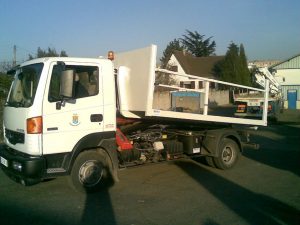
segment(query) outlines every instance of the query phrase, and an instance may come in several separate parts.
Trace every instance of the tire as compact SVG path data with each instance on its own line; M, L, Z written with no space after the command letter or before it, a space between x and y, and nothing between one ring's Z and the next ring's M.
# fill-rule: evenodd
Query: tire
M106 186L110 177L109 171L110 161L109 157L105 151L101 149L96 150L91 150L85 151L79 154L74 163L71 171L70 180L72 185L74 189L80 192L87 193L97 192L98 191Z
M240 150L239 147L236 142L231 139L227 138L223 138L221 142L220 143L218 151L218 156L213 158L214 164L215 164L217 168L225 170L225 169L229 169L233 167L237 162L240 154Z

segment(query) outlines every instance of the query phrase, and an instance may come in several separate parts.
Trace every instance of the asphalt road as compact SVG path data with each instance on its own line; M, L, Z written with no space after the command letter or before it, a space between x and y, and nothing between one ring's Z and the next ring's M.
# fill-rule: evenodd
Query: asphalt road
M24 187L10 180L0 170L0 225L15 224L21 225L46 224L88 224L137 225L143 224L152 225L158 224L183 225L196 225L269 224L300 224L300 125L272 125L257 132L254 138L261 146L260 151L246 150L235 168L227 171L223 171L208 167L201 161L183 160L119 171L120 182L99 193L87 196L74 191L69 187L67 177L62 177L30 187Z

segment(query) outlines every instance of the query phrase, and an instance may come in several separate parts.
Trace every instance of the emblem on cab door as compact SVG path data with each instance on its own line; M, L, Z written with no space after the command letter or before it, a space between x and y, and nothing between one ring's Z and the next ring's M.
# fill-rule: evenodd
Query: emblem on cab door
M79 118L78 114L73 114L72 118L72 122L69 124L73 126L78 126L80 124L79 119Z

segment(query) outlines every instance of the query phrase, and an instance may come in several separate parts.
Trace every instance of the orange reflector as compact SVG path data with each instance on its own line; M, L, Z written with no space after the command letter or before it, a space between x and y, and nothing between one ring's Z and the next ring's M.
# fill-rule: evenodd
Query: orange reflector
M27 133L30 134L41 134L43 129L42 118L41 116L37 117L27 119Z

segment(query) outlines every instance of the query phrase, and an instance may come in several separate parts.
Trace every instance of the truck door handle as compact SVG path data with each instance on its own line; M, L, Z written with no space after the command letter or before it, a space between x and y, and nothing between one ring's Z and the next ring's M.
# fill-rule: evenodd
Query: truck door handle
M103 115L101 114L91 114L90 119L91 122L102 122L103 120Z
M58 130L58 127L51 127L46 129L48 130L46 131L54 131Z

